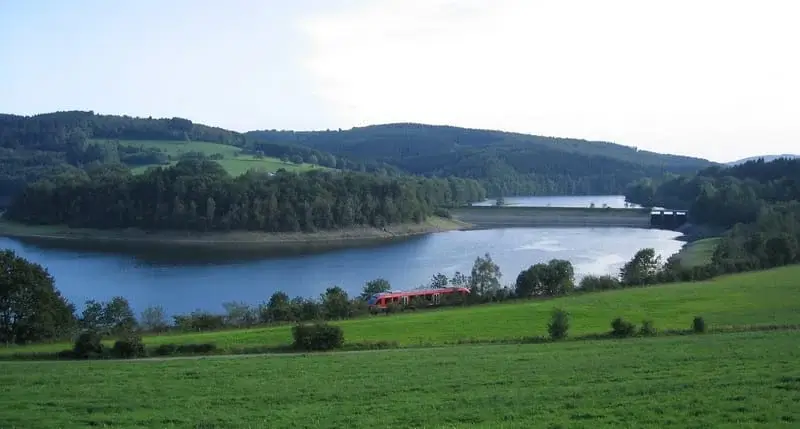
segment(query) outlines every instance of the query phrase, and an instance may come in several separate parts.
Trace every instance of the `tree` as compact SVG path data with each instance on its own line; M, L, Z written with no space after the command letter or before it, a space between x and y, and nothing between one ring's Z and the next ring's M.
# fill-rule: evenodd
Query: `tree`
M289 297L285 292L277 291L272 294L266 306L266 315L262 317L263 321L270 322L277 322L290 321L295 319L292 303L290 301Z
M254 324L256 320L256 317L251 307L245 303L241 302L226 302L222 304L226 314L225 323L228 325L241 327L242 326L248 326Z
M351 309L348 296L344 290L338 286L334 286L326 289L326 292L321 295L323 314L329 319L345 319L350 317L351 313Z
M522 297L532 296L543 297L547 297L564 295L571 292L574 288L574 270L570 261L554 259L547 264L541 263L533 265L519 274L515 283L516 295Z
M433 289L437 289L446 288L448 285L448 280L447 276L441 273L436 273L432 278L429 286Z
M11 250L0 251L0 342L11 344L20 344L58 338L69 333L75 327L74 308L60 293L55 287L53 278L41 265L27 261Z
M391 290L391 286L387 279L381 278L377 278L367 282L364 287L362 291L361 297L363 300L367 300L374 295L380 293L388 292Z
M104 329L103 324L103 303L93 300L87 300L84 305L84 309L81 314L80 321L80 325L82 329L87 329L100 330Z
M485 253L484 257L477 257L474 263L471 271L470 282L471 294L478 297L491 296L496 291L500 289L500 279L502 276L499 266L493 261L489 253Z
M101 324L105 329L107 333L116 334L130 331L136 328L137 323L133 312L127 299L118 296L111 299L105 306L102 313Z
M620 273L622 283L629 285L645 285L650 284L655 281L660 267L661 257L655 255L655 250L652 248L646 248L638 251L632 259L623 266Z
M456 271L450 279L451 286L460 287L470 287L471 279L467 276L459 271Z
M142 311L140 318L140 324L143 329L147 331L158 332L164 331L168 328L169 324L166 317L166 313L163 307L158 305L156 306L149 307Z

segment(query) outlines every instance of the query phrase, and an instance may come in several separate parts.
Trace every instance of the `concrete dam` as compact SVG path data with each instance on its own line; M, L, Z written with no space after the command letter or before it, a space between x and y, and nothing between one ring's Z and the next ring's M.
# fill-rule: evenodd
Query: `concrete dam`
M672 210L659 210L628 208L538 207L506 206L497 207L491 206L473 206L450 209L453 218L470 224L476 229L508 228L517 227L614 227L676 229L686 222L688 212Z

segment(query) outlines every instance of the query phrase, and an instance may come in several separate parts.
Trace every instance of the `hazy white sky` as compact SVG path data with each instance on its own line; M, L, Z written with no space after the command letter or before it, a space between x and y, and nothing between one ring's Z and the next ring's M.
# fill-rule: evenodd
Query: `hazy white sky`
M0 0L0 112L25 114L72 109L142 116L177 116L241 131L253 129L331 129L391 122L422 122L611 141L656 151L694 155L722 162L757 154L800 153L800 57L798 53L800 5L790 0L733 1L517 0L224 0L73 0Z

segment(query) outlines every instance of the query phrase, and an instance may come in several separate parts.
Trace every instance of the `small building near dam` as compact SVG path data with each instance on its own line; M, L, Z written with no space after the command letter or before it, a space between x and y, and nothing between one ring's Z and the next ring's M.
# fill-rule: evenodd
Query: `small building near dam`
M688 218L688 210L657 209L652 209L650 216L650 224L652 228L675 230L686 223Z

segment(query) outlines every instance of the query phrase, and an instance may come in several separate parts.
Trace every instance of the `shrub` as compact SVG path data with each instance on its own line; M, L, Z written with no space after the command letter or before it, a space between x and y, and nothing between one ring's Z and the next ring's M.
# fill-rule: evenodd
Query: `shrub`
M73 351L75 357L83 359L96 358L102 356L104 349L100 334L94 330L88 330L81 333L75 341Z
M173 344L162 344L155 348L154 354L158 356L168 356L176 354L177 350L177 345Z
M640 329L640 334L644 336L651 336L656 334L657 332L651 320L644 320Z
M62 360L74 359L76 356L74 350L62 350L57 353L56 356L57 359Z
M127 359L145 356L145 349L140 336L135 333L130 333L124 338L116 341L111 351L111 355L117 358Z
M568 313L561 309L554 309L551 315L551 320L548 324L547 328L551 339L558 340L566 338L569 327L569 320Z
M619 317L618 317L613 320L611 324L612 328L612 336L620 338L632 336L635 333L636 329L635 325Z
M207 354L212 352L216 350L216 345L211 343L204 343L200 344L181 344L176 347L175 352L178 354Z
M391 302L387 304L386 311L385 309L386 314L390 314L400 312L405 310L405 308L401 303L395 302Z
M693 320L692 330L696 333L703 333L706 331L706 327L705 322L703 318L699 316L695 316Z
M292 332L294 340L293 347L300 350L313 351L320 351L336 349L342 347L344 342L344 336L343 331L340 327L323 323L317 323L313 324L299 324L293 327Z

